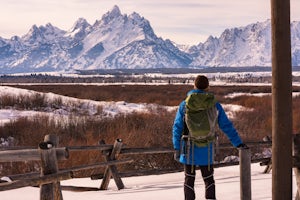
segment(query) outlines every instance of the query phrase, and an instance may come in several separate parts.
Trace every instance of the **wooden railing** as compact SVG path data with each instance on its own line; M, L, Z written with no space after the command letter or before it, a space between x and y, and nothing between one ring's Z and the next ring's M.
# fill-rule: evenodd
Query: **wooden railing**
M166 148L162 147L158 148L131 148L123 147L122 139L117 139L113 145L106 144L102 141L98 145L92 146L80 146L58 147L58 138L54 135L46 135L44 141L39 144L37 149L9 149L0 151L0 162L31 161L41 161L41 172L33 172L24 174L10 175L11 182L0 183L0 191L15 189L28 186L40 186L40 200L62 200L62 195L61 191L65 186L60 186L60 181L74 178L73 173L77 171L102 167L105 167L104 174L97 174L91 175L91 179L103 179L99 188L79 188L73 187L72 190L106 190L112 177L114 180L118 189L123 189L124 185L121 178L123 176L129 176L123 173L119 173L116 166L122 164L133 162L133 159L127 159L117 160L119 155L138 155L149 154L174 153L173 148ZM82 151L86 151L88 150L98 150L103 156L104 162L83 165L81 166L70 167L66 169L59 169L57 162L63 160L68 160L70 152ZM239 162L232 162L230 163L217 163L213 165L216 167L220 167L239 164ZM256 145L270 145L270 142L251 143L247 143L250 147ZM218 148L222 149L231 148L233 147L228 144L221 144ZM262 162L271 159L269 158L250 160L249 162ZM139 171L139 175L150 173L153 173L148 170L143 172Z
M60 181L73 178L73 172L81 170L92 169L98 167L107 167L102 184L100 189L107 189L111 175L116 182L119 189L124 188L124 185L116 169L116 165L132 162L132 159L116 160L116 155L120 153L122 143L118 139L114 145L105 145L105 144L96 146L76 147L71 147L57 148L57 137L53 135L46 135L44 141L38 145L38 149L26 149L8 150L0 151L0 162L32 161L41 161L41 171L38 173L32 173L10 176L12 180L11 182L0 183L0 191L15 189L28 186L40 186L40 200L62 200ZM83 151L89 149L95 149L105 153L106 161L87 165L71 167L67 169L61 170L58 169L58 161L68 159L70 151Z

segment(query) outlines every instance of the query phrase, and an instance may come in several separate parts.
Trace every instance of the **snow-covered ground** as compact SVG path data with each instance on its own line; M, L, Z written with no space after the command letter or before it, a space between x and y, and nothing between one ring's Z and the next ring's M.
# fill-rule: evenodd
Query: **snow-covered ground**
M17 110L13 108L5 109L0 109L0 125L9 121L14 120L20 117L24 117L43 114L52 116L57 117L63 117L68 115L72 109L69 107L74 107L79 108L86 111L91 115L96 115L99 107L101 107L104 116L109 116L111 117L121 113L142 112L147 112L147 110L155 110L155 108L159 106L161 108L162 106L154 104L148 104L144 103L140 104L127 102L123 101L114 102L96 101L68 97L51 93L41 93L25 89L16 88L7 86L0 86L0 97L7 95L13 96L24 95L34 95L38 93L43 94L48 101L54 101L60 99L63 105L61 108L55 110L51 109L49 110L43 111ZM230 117L234 116L234 112L235 112L245 109L244 107L237 105L223 105L227 113ZM172 111L177 109L177 106L164 106L162 107L168 111Z
M184 175L183 172L156 175L122 178L125 188L126 189L118 190L113 180L111 180L108 190L104 191L99 191L77 192L63 190L62 192L64 200L135 200L139 199L146 200L153 200L157 199L170 200L183 200L183 183ZM218 200L236 200L240 199L240 177L239 166L233 166L229 167L215 168L216 193ZM252 200L272 200L272 174L263 174L264 168L257 163L251 165L251 182ZM39 199L39 188L26 187L18 189L0 192L0 196L1 200L30 200ZM88 178L82 178L63 181L62 180L61 185L71 186L92 187L99 188L102 180L92 180ZM197 200L204 199L204 185L199 170L197 174L195 187ZM296 186L295 177L293 177L293 195L295 198L296 192Z
M59 99L62 103L62 107L57 109L46 109L44 111L17 110L14 108L0 109L0 125L9 121L14 120L20 117L24 117L43 114L55 117L63 117L69 115L72 109L75 108L81 112L89 113L89 115L97 115L98 109L101 108L102 112L102 116L111 117L121 113L125 114L133 112L147 112L147 110L153 110L160 105L141 103L139 104L122 101L115 102L97 101L88 100L69 97L64 96L51 93L42 93L29 90L16 88L7 86L0 86L0 97L6 95L10 96L29 95L42 94L48 102L54 101ZM177 107L168 106L164 106L165 110L171 111L177 109Z
M51 93L41 93L29 90L17 88L6 86L0 86L0 97L3 95L10 95L14 96L23 95L34 95L38 93L43 94L48 101L54 101L60 99L64 106L60 109L44 111L17 110L13 108L5 109L0 109L0 125L4 125L3 124L21 117L26 117L36 115L48 115L54 117L65 117L70 114L69 110L73 110L69 107L75 107L84 110L80 112L87 112L91 115L96 115L100 106L103 112L102 115L105 116L112 117L118 114L122 113L124 114L134 112L145 112L148 110L153 110L160 105L142 103L139 104L122 101L115 102L97 101L88 100L69 97L64 96ZM227 114L231 118L233 118L235 113L242 110L250 110L240 105L222 104ZM227 95L226 94L225 98L232 98L243 95L260 96L272 95L269 93L257 93L253 94L245 93L231 93ZM168 111L172 111L177 109L177 106L160 106L160 108L163 107ZM214 82L211 84L218 85L223 85L226 83ZM300 93L294 91L293 96L298 96Z
M99 191L81 192L63 191L63 198L66 200L78 200L87 199L91 200L95 199L116 200L134 200L136 199L151 200L160 198L166 200L178 200L183 199L183 180L184 174L182 172L160 175L156 175L124 178L122 179L126 188L118 191L112 179L108 191ZM98 106L102 106L103 110L107 116L113 116L119 113L138 112L142 112L156 105L142 104L136 104L124 102L101 102L86 100L81 100L74 98L66 97L50 93L44 93L45 97L50 100L52 99L61 98L65 105L72 105L76 104L90 111L90 114L95 114ZM230 167L215 168L215 176L218 199L225 200L235 200L240 198L239 166L234 166ZM252 164L252 200L272 200L272 174L263 174L264 167L259 166L259 164ZM16 110L12 108L0 109L0 125L14 119L24 116L32 116L36 114L46 114L60 116L68 115L67 108L49 112L45 111L24 111ZM39 188L26 187L14 190L0 192L0 196L1 200L19 200L17 199L28 200L39 199ZM99 188L102 180L92 180L87 178L62 181L62 185L80 186L89 187L95 187ZM0 95L10 94L13 95L21 95L33 94L36 92L27 90L14 88L6 86L0 86ZM197 199L204 199L204 186L199 171L196 183L196 191ZM234 112L245 109L244 107L233 105L223 105L228 115L234 118ZM296 193L296 186L295 179L293 176L294 197ZM177 105L173 107L166 107L167 111L177 109ZM233 97L242 94L232 94L227 97ZM257 94L261 96L266 94Z

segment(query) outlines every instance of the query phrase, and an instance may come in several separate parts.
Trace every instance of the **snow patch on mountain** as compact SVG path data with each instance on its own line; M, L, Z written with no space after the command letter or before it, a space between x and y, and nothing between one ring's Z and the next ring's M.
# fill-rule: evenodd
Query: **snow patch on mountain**
M113 8L102 16L100 20L96 20L94 24L90 24L83 18L79 18L68 31L62 30L49 23L44 26L39 26L33 25L27 34L21 37L15 36L10 39L5 39L0 37L0 70L2 74L11 73L23 73L40 72L85 70L92 69L115 69L126 68L130 69L163 68L189 68L224 66L229 67L260 66L271 66L271 30L270 19L263 22L257 22L243 27L227 29L223 32L219 38L211 36L204 42L193 46L179 45L167 39L165 40L155 34L148 20L134 12L129 15L122 14L118 6L114 6ZM300 22L295 21L291 23L292 57L292 66L300 66Z
M230 66L234 67L239 66L271 66L271 31L270 20L261 23L259 22L243 27L237 28L227 29L221 34L220 38L210 37L208 39L205 43L201 43L197 46L191 47L190 51L195 54L195 58L191 65L194 66Z

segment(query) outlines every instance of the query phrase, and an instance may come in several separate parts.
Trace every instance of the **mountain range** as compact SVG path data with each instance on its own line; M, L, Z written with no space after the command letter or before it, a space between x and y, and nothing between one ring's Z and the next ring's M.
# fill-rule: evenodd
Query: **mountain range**
M155 34L151 26L149 21L135 12L129 15L121 14L120 10L118 6L114 6L111 10L104 14L100 20L96 20L94 24L90 24L83 18L79 18L74 24L72 28L67 31L58 28L49 23L44 26L39 26L33 25L27 34L21 37L15 36L9 39L0 38L0 74L17 73L86 70L105 69L140 69L163 68L189 68L218 67L271 66L271 27L270 20L254 23L243 27L227 29L218 37L211 36L203 43L189 47L176 44L168 39L165 40ZM300 22L291 22L292 60L292 66L300 66Z

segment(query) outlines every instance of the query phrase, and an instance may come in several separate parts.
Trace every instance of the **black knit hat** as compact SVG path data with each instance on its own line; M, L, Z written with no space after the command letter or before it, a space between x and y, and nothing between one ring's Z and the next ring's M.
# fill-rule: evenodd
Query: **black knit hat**
M209 84L208 78L207 77L202 75L198 75L195 80L194 83L195 87L198 89L204 90L204 89L208 88Z

